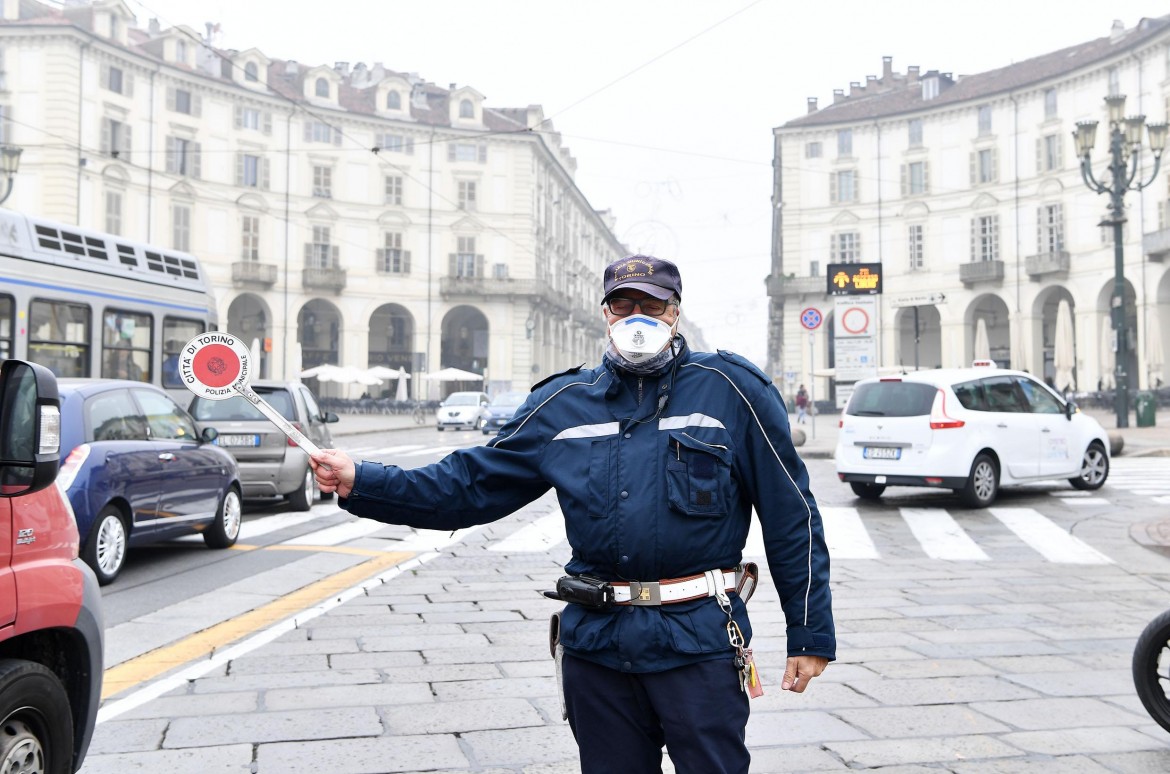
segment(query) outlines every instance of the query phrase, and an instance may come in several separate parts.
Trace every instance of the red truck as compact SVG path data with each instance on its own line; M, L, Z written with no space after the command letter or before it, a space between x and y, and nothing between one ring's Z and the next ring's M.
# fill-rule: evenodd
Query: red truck
M47 368L11 358L0 362L0 772L19 771L68 774L81 768L93 731L100 700L103 663L103 624L98 583L91 569L78 559L79 536L71 506L54 483L59 465L60 415L56 378Z

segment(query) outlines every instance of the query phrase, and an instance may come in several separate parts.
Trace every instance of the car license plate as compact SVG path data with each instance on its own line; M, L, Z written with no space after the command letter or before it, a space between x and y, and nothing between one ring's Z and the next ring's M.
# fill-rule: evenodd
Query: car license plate
M259 435L254 434L248 435L232 435L219 435L215 440L215 444L226 447L258 447L260 442Z
M901 448L897 447L865 447L863 453L864 459L881 459L896 460L900 459Z

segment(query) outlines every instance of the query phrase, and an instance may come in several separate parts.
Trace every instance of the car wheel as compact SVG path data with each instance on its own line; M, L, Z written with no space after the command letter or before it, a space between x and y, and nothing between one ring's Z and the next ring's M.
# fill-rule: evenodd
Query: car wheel
M1104 484L1108 476L1110 467L1109 459L1102 445L1096 441L1089 445L1083 457L1080 475L1069 479L1070 484L1075 488L1081 490L1097 490Z
M965 506L972 508L981 508L989 506L995 499L998 491L998 469L993 458L987 454L980 454L975 458L965 485L958 493L961 501Z
M316 498L317 490L312 468L306 467L305 474L300 487L287 495L288 502L294 511L307 511L311 509L312 505Z
M438 432L442 432L444 431L444 427L440 425L438 426L436 426L436 428Z
M487 422L486 418L480 417L477 421L475 425L474 429L480 430L484 430L486 426Z
M107 585L117 577L125 563L128 547L128 534L122 510L113 505L107 505L100 513L92 526L81 557L93 570L100 584Z
M73 725L69 699L59 679L53 672L40 664L25 660L12 659L0 661L0 772L35 772L39 774L67 774L72 771Z
M242 512L240 496L236 488L232 486L224 494L213 522L207 526L203 533L205 544L210 548L218 549L227 548L235 544L239 534L242 518Z
M879 500L887 486L860 482L850 482L851 489L858 498L875 501Z

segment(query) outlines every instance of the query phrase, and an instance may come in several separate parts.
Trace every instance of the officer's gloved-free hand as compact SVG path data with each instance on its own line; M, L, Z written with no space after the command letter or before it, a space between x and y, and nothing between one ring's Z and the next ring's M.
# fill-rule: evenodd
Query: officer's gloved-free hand
M352 490L355 478L355 466L353 460L345 452L335 449L325 449L310 457L310 464L313 468L317 485L321 492L328 493L336 492L338 496L344 498L348 497Z

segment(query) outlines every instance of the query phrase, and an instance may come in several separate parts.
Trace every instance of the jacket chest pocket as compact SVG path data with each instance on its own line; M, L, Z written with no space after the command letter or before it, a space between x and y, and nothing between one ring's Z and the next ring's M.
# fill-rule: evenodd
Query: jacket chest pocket
M683 432L670 432L667 469L668 498L672 509L687 515L705 517L721 517L728 515L731 492L731 452L727 447L702 442Z

